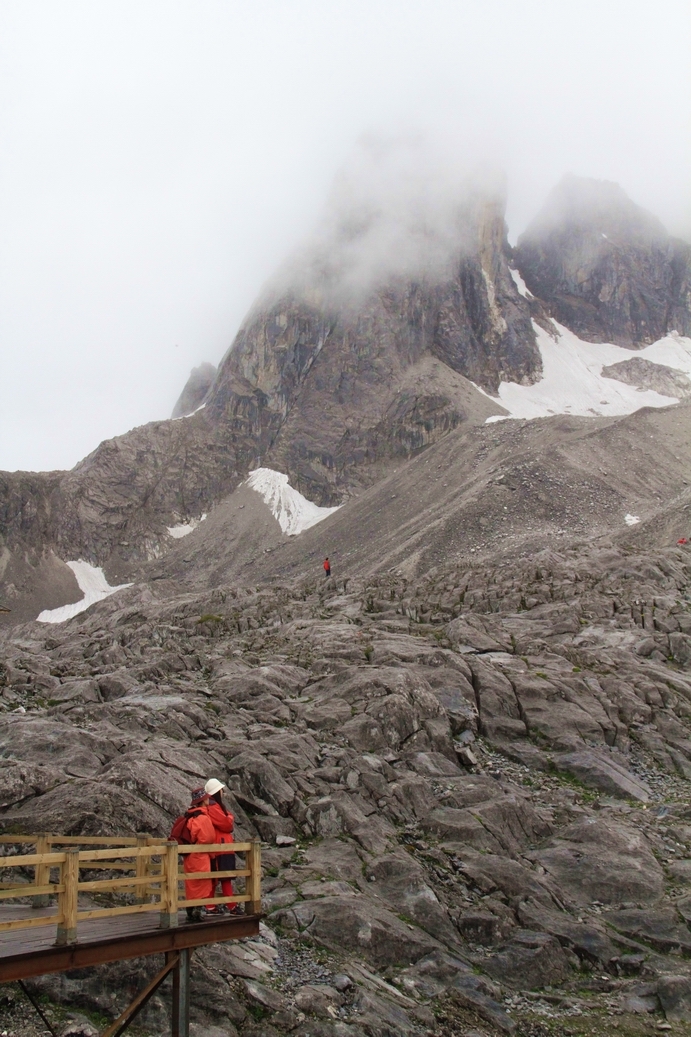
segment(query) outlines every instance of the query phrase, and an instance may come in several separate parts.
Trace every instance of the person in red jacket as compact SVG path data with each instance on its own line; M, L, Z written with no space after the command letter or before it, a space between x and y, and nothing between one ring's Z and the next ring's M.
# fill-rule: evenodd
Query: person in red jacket
M191 804L186 813L188 837L193 844L206 845L216 843L216 832L208 810L209 796L204 788L198 788L191 793ZM211 879L190 879L185 881L186 900L213 898L214 884ZM197 852L184 855L184 871L187 876L196 873L207 873L211 871L211 860L209 852ZM218 913L213 904L202 907L187 907L187 916L189 921L201 921Z
M215 843L233 844L234 817L223 802L223 789L227 787L216 778L211 778L206 782L205 790L209 796L208 812L215 829ZM217 871L235 870L235 853L221 853L216 855L211 864L212 870ZM216 896L216 882L221 882L222 896L234 896L232 878L223 878L219 880L212 880ZM219 905L219 911L227 910L231 913L240 913L240 908L238 904L231 905Z
M326 557L323 564L323 568L325 572L325 578L329 578L331 574L331 570L329 558Z

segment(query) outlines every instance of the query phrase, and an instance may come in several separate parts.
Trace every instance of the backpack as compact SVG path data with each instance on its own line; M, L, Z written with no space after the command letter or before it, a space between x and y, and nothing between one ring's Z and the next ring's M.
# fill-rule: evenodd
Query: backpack
M198 815L201 811L191 812L189 811L184 814L179 816L174 822L173 826L170 833L169 840L175 841L179 844L187 845L191 845L194 841L189 831L188 824L189 817Z

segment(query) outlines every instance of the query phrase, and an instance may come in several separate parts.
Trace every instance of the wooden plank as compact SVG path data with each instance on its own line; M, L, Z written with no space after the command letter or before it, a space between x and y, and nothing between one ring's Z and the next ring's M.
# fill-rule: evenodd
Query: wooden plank
M250 896L246 894L239 894L228 897L210 897L191 900L179 900L178 903L181 908L214 904L235 903L250 902Z
M260 916L244 915L224 915L216 919L193 924L139 931L116 936L112 920L104 929L102 937L85 939L76 944L60 946L53 944L33 949L28 953L0 954L0 983L53 972L57 972L150 955L164 953L258 935Z
M55 926L56 922L60 921L59 915L44 916L34 917L24 919L17 919L10 921L0 922L0 931L6 932L14 930L20 930L32 928L44 925Z
M159 845L147 846L122 847L117 849L108 849L79 851L80 866L84 868L86 862L122 857L127 859L132 858L158 856L165 856L166 850L166 844Z
M123 846L128 847L137 845L137 837L100 837L68 836L50 835L50 839L53 845L80 846Z
M165 857L161 862L161 906L160 922L161 928L167 928L177 926L178 918L178 884L176 880L178 865L178 844L171 839L167 844Z
M202 872L191 871L186 873L184 872L178 872L178 881L187 881L197 879L201 879L235 877L247 877L252 873L248 870L237 870L233 871L224 871Z
M128 905L121 907L81 911L77 912L77 919L80 920L113 917L120 915L133 915L147 912L160 911L160 904L142 904Z
M78 887L79 891L91 890L112 891L128 887L131 888L149 884L151 881L150 877L146 875L138 878L134 876L130 877L79 882Z
M252 840L252 847L248 855L247 863L252 873L247 882L246 886L246 890L250 895L250 903L251 913L259 913L261 910L261 845L259 839Z
M56 884L49 884L38 887L28 883L20 886L15 886L10 889L5 889L0 891L0 900L16 898L33 897L41 895L57 894L64 892L64 885Z
M236 852L243 853L250 851L252 847L252 842L247 842L243 843L203 844L178 845L178 852L181 854L186 854L199 852L203 853L210 852L223 853L227 854Z
M61 918L57 931L57 943L70 943L76 940L77 934L78 889L79 869L79 849L70 849L65 852L65 862L62 867L62 880L64 884L64 890L58 897L58 908Z
M65 862L65 852L52 852L47 854L35 854L4 856L0 856L0 869L16 867L32 866L38 864L43 864L56 866Z

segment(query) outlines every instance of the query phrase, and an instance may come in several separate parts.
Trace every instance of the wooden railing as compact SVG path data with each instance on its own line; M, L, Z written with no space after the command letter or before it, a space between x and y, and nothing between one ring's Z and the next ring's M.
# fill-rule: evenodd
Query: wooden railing
M0 902L31 898L32 906L45 908L57 897L57 910L49 913L5 920L0 920L0 932L53 924L57 926L57 944L76 943L78 923L83 920L159 912L161 927L177 926L179 909L204 905L243 904L246 915L261 912L261 860L259 840L233 844L181 845L144 835L121 838L76 837L43 834L38 836L0 835L0 845L35 846L35 852L0 856L0 874L16 869L33 869L33 881L0 881ZM244 879L244 893L193 900L180 897L179 885L186 879ZM214 854L244 854L246 866L232 870L185 874L181 869L184 854L207 853ZM128 896L128 903L96 907L79 906L79 895ZM80 871L129 872L120 877L80 880Z

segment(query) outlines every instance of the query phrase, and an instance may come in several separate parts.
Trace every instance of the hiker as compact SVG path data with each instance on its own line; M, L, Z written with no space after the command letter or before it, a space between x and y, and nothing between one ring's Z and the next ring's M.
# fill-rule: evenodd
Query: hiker
M327 556L324 561L323 566L325 572L325 576L328 580L331 574L331 569L329 559Z
M227 787L216 778L211 778L206 782L205 790L209 796L209 815L215 830L215 843L233 844L234 817L223 802L223 790ZM211 871L222 871L235 870L235 853L222 853L214 856L211 862ZM222 896L229 897L234 895L232 879L228 878L222 878L218 880L212 880L214 895L216 895L216 884L220 880ZM238 904L217 905L219 912L240 913L240 908Z
M216 832L208 810L209 798L206 789L202 787L194 790L191 795L191 804L184 816L187 822L186 833L189 843L203 845L216 843ZM186 899L190 900L212 898L214 894L214 882L210 879L190 879L185 881ZM211 871L210 853L192 853L184 855L184 871L186 875L197 872L206 873ZM187 921L201 921L218 913L214 905L187 907Z

